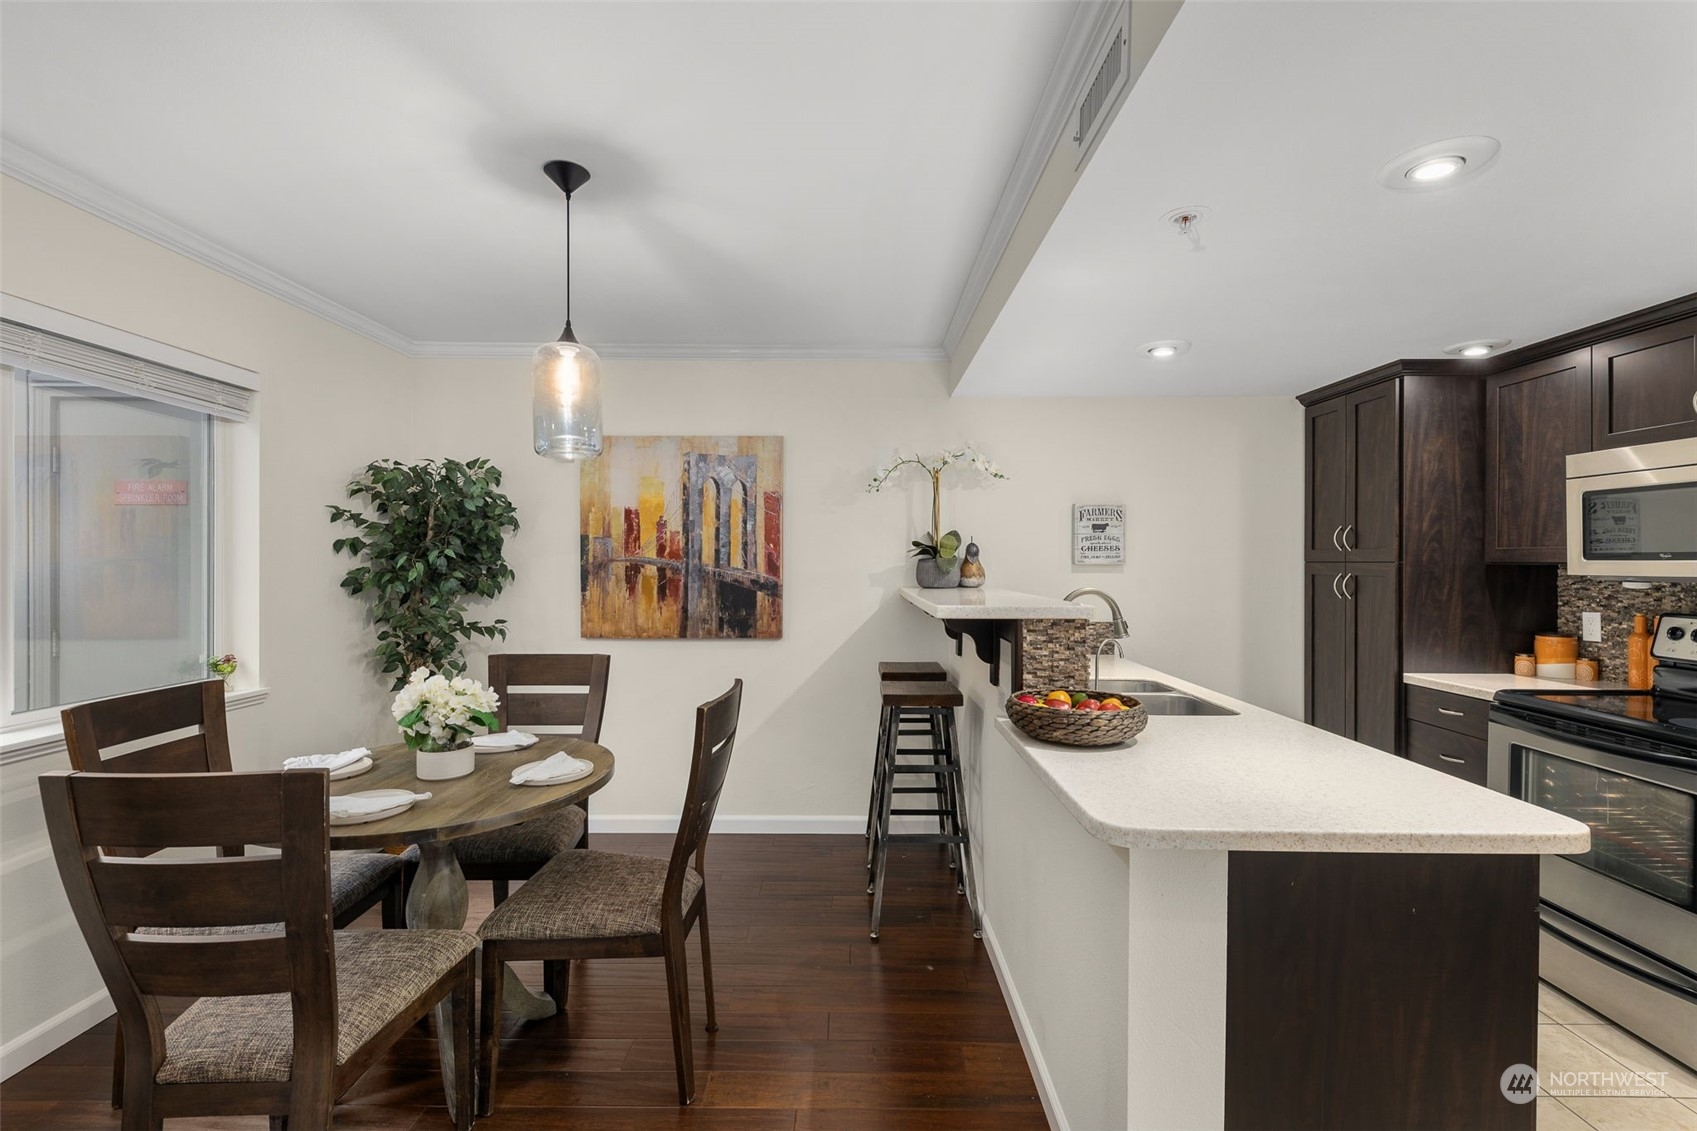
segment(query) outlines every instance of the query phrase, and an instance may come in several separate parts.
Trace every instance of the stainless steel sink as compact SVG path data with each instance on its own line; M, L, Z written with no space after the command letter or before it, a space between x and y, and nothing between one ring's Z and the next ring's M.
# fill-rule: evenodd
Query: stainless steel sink
M1231 716L1239 713L1224 706L1183 693L1169 691L1137 694L1136 698L1150 715Z
M1096 682L1091 689L1126 694L1139 694L1155 692L1174 692L1171 686L1156 681L1132 679L1133 680L1101 680Z

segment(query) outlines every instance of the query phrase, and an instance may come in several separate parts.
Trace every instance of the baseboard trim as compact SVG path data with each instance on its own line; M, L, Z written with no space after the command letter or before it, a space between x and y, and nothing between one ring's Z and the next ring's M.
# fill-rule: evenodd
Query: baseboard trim
M982 940L990 957L993 969L1015 1025L1016 1031L1033 1077L1049 1126L1056 1131L1071 1131L1062 1106L1017 990L1008 972L990 918L987 914L982 917Z
M114 1013L115 1009L106 990L102 989L44 1021L0 1047L0 1080L7 1079L71 1040Z
M717 815L712 826L712 833L744 834L863 835L867 817L857 814L834 816ZM605 815L596 813L592 800L590 807L589 833L650 833L675 834L680 820L679 815ZM897 817L892 820L892 829L899 831L922 831L936 827L922 817Z

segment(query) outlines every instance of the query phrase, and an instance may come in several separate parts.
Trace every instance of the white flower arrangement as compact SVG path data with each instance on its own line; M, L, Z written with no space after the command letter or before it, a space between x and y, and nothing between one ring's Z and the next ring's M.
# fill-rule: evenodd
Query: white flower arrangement
M477 725L494 732L499 724L494 712L500 700L493 691L474 680L464 677L447 678L424 667L413 672L407 683L394 699L391 710L409 750L441 751L455 748L469 738Z
M999 480L1008 478L997 465L982 454L970 442L926 456L898 456L893 462L879 467L866 488L867 493L878 493L904 466L921 468L929 478L932 494L932 527L925 540L913 542L913 556L937 559L945 569L953 567L955 553L961 542L958 531L943 532L941 528L940 507L941 476L949 466L960 464L970 466L982 480Z

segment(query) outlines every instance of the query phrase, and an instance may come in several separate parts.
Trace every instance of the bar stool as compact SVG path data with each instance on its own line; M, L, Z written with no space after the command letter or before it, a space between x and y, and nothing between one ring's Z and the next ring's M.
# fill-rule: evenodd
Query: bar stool
M882 661L878 666L880 685L892 681L947 681L948 673L940 663L933 661ZM875 749L871 791L869 797L865 835L868 841L867 865L870 870L873 855L871 841L874 826L877 817L879 789L882 773L883 749L885 738L884 725L888 717L881 711L880 729ZM955 867L952 853L950 867Z
M870 935L876 941L880 924L888 850L890 844L920 843L949 845L952 863L958 862L957 892L966 896L973 918L974 937L981 937L981 919L971 871L970 844L954 710L965 702L959 689L947 680L886 680L881 682L880 760L875 785L877 815L871 829L871 880L867 891L873 896ZM940 830L934 833L891 833L890 817L904 815L937 816ZM932 794L936 808L896 807L897 795ZM928 738L927 746L903 748L902 737ZM897 783L917 777L930 777L929 784L906 786ZM924 761L903 761L918 755Z

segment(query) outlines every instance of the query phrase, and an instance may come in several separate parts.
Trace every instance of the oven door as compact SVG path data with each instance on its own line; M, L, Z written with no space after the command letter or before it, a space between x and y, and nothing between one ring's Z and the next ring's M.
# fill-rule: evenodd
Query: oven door
M1522 800L1584 822L1592 831L1592 848L1583 854L1543 857L1539 889L1543 903L1644 955L1681 969L1689 977L1675 981L1688 986L1697 973L1697 770L1647 760L1624 749L1604 749L1540 731L1535 724L1519 721L1511 725L1492 721L1489 731L1488 785ZM1585 940L1595 950L1597 938Z
M1573 475L1572 463L1580 457L1571 457L1566 489L1567 567L1569 574L1604 577L1697 579L1697 467L1681 466L1637 469L1613 474ZM1631 449L1619 449L1609 455L1629 453Z

